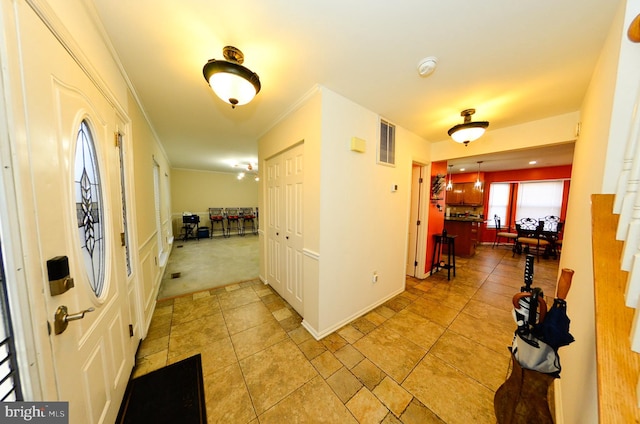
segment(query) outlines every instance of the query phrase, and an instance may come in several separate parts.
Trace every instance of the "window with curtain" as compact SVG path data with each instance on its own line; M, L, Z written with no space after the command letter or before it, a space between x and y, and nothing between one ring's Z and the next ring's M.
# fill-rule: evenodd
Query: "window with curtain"
M539 219L550 215L559 216L561 211L564 181L544 181L542 182L523 182L518 184L518 192L516 214L516 220L524 218L530 218Z
M508 183L490 183L488 217L487 218L489 222L487 226L489 228L495 228L495 223L493 218L496 214L500 217L501 225L504 227L506 223L507 208L509 200L510 184Z

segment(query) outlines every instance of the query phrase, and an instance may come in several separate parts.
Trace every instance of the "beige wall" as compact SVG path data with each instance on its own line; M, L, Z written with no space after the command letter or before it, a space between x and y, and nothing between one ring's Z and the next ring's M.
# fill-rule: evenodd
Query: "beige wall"
M241 180L237 180L237 173L226 173L179 169L174 168L171 173L171 208L173 216L174 235L178 235L182 224L181 217L183 212L189 212L200 215L201 223L209 224L208 217L208 208L213 207L249 207L254 208L258 207L258 195L259 183L249 176Z
M174 214L186 211L197 212L207 212L209 207L256 207L258 203L258 191L259 183L249 176L239 181L236 173L226 173L179 169L173 168L172 173L171 193L172 199L171 209Z
M170 166L163 149L156 139L139 106L130 92L127 106L131 122L131 132L127 144L132 154L133 166L133 192L131 198L134 199L132 211L134 215L136 234L136 239L134 245L137 249L134 259L134 269L142 311L143 319L141 332L145 334L155 307L156 298L171 247L171 225L169 205ZM161 202L160 214L161 228L159 237L156 219L154 177L154 164L159 165Z

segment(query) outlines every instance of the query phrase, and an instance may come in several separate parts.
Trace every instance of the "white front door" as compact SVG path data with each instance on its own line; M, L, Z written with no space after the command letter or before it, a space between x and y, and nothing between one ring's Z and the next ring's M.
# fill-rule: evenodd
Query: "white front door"
M43 291L51 332L49 336L52 350L58 400L69 402L70 423L114 423L134 361L134 353L129 334L130 316L127 294L125 253L119 235L123 231L119 159L115 139L119 120L114 105L94 83L33 11L23 2L18 2L18 19L20 26L21 63L25 114L27 119L24 143L18 146L18 154L25 159L17 172L24 186L21 195L32 197L23 201L34 205L34 215L23 217L26 226L25 232L34 239L37 250L25 252L41 260L42 276L29 282ZM74 287L59 295L53 295L48 280L46 261L58 257L67 257ZM57 335L54 317L63 305L72 319L64 331ZM13 87L13 93L21 93Z
M267 275L268 283L297 311L303 316L303 299L304 295L303 272L303 218L302 214L304 165L303 159L304 145L300 144L266 161L267 245Z

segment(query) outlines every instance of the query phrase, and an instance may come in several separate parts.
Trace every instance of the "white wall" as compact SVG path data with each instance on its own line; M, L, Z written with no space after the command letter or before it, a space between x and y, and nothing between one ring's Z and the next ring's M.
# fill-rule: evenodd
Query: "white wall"
M304 325L318 338L323 337L373 308L404 289L412 161L428 162L430 144L400 127L396 127L396 167L376 164L379 135L379 119L378 115L323 87L318 87L303 103L259 140L259 157L261 162L301 140L305 143L305 174L304 248L306 252L304 266ZM358 137L366 141L366 152L357 153L350 150L351 137ZM372 284L372 277L374 270L379 276L378 283ZM396 192L391 191L392 184L399 186ZM264 190L260 198L264 203ZM261 275L267 274L261 269Z
M624 1L616 16L592 78L589 88L581 109L582 123L580 136L575 149L562 255L559 266L575 269L572 287L567 299L572 333L577 341L559 351L563 367L560 382L564 423L598 423L595 340L593 270L591 233L590 195L596 193L610 193L614 191L617 177L620 172L625 139L619 134L629 128L632 102L624 101L625 91L630 89L635 95L638 79L637 64L619 61L620 46L629 43L626 39L626 30L628 23L623 26ZM620 79L616 89L616 78L619 73L633 73L634 86L625 86L624 79ZM640 1L631 0L635 7L634 18L638 12ZM620 102L613 112L611 107L615 102ZM622 70L629 65L627 72ZM636 53L639 45L635 45Z
M320 287L320 320L318 330L322 335L330 332L374 307L382 301L404 290L411 173L411 149L416 147L418 137L400 128L396 127L396 165L392 167L376 163L380 116L327 89L323 90L321 182ZM353 136L366 140L366 153L350 152L350 141ZM371 283L374 271L379 275L378 283ZM423 151L428 151L428 143L422 141ZM397 184L398 190L392 193L391 186Z
M317 328L319 320L318 295L320 249L319 245L320 229L320 188L321 112L322 94L319 87L315 87L291 109L288 114L279 121L258 140L258 154L261 178L259 191L260 223L260 278L267 282L266 255L266 238L263 232L266 228L266 189L267 179L264 173L266 161L294 145L304 142L303 233L304 237L303 258L303 268L304 294L303 305L305 322L312 328Z
M433 143L431 152L432 161L436 161L473 156L490 153L530 148L560 143L576 141L576 128L580 120L580 112L573 112L509 127L488 131L480 140L471 143L466 147L461 144L454 143L449 139Z

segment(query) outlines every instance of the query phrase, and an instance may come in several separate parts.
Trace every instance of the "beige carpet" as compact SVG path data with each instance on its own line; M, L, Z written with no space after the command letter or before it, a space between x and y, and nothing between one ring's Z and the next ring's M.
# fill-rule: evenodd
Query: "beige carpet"
M159 289L158 299L164 299L230 284L255 279L259 274L258 246L259 236L248 234L243 237L233 235L229 238L216 237L197 240L190 239L187 241L177 240L174 245ZM179 272L179 277L173 278L171 277Z

